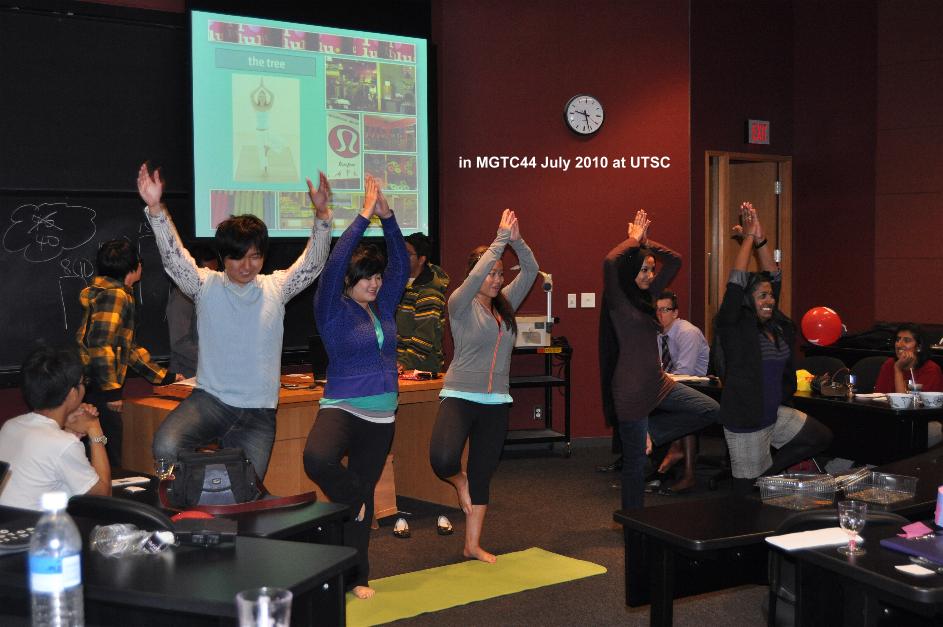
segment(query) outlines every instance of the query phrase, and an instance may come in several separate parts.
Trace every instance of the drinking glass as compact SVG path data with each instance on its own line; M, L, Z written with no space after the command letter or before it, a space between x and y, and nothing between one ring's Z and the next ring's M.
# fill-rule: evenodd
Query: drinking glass
M159 480L164 481L173 477L174 464L173 461L163 458L156 458L154 464L155 472Z
M865 526L867 514L867 503L863 501L857 501L851 500L839 502L838 506L840 527L849 535L849 541L847 546L838 547L839 552L845 555L852 556L856 556L864 554L866 550L857 545L857 535Z
M262 587L239 592L236 596L239 623L239 627L289 627L290 621L292 597L292 592L284 589L271 587Z

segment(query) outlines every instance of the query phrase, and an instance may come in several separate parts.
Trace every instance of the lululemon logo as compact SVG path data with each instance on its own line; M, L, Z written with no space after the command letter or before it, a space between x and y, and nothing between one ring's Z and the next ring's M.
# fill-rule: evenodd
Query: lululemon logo
M343 158L351 158L359 155L359 134L357 130L350 126L346 125L339 125L331 129L329 137L329 144L334 153Z

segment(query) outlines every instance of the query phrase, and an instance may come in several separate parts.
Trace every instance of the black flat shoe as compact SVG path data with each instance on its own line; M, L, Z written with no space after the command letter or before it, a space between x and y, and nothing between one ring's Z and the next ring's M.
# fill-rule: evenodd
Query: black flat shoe
M692 492L695 486L690 486L686 488L678 489L674 489L669 486L667 487L661 488L656 492L660 495L665 496L674 496L687 494Z
M623 460L622 456L620 456L610 464L602 466L599 466L596 468L597 472L605 473L612 472L617 472L621 471L623 464Z
M656 472L652 473L645 478L645 492L650 493L658 492L669 476L665 473Z
M403 518L398 518L395 522L393 529L393 535L398 538L402 539L411 538L411 533L407 521Z
M454 531L452 525L447 517L443 515L439 515L437 521L437 531L438 535L445 536L451 535Z

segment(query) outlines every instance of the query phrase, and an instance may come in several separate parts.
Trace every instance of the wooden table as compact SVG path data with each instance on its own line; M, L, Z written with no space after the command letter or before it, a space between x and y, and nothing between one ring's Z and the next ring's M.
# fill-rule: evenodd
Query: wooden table
M436 476L430 466L428 448L438 408L438 395L442 385L442 379L426 381L400 381L399 407L396 419L396 430L390 458L377 486L375 498L375 517L380 518L397 513L396 495L428 501L450 507L459 507L454 488ZM273 494L288 495L316 489L323 496L319 489L304 473L302 458L307 436L315 421L319 401L323 392L322 387L290 389L281 387L276 418L276 435L269 467L263 482ZM192 391L190 387L175 385L156 389L156 396L124 399L123 467L148 474L153 472L152 444L154 433L169 412ZM284 376L283 384L293 385L306 382L296 377Z

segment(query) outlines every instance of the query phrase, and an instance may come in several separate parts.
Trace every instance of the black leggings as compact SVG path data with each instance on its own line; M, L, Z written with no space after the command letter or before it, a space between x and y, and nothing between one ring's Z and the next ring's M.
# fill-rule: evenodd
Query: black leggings
M487 505L489 501L489 489L491 479L498 465L507 432L509 404L483 404L456 398L447 397L441 401L430 444L430 461L433 469L440 478L445 479L460 474L462 454L467 440L469 445L467 474L472 505Z
M94 405L99 413L99 419L103 434L107 437L108 441L105 448L111 468L121 467L122 460L123 426L122 414L111 409L107 406L108 398L93 382L86 391L84 402ZM86 454L90 457L88 449ZM88 445L86 440L86 450Z
M374 491L384 467L394 434L394 423L374 423L364 420L338 408L323 408L318 411L316 421L308 436L303 457L305 472L323 491L331 501L351 506L350 519L344 526L344 544L358 550L358 563L354 577L348 582L348 587L368 585L369 569L368 555L370 531L374 510ZM349 454L347 468L340 463L345 453ZM356 521L362 507L365 511L362 520Z

